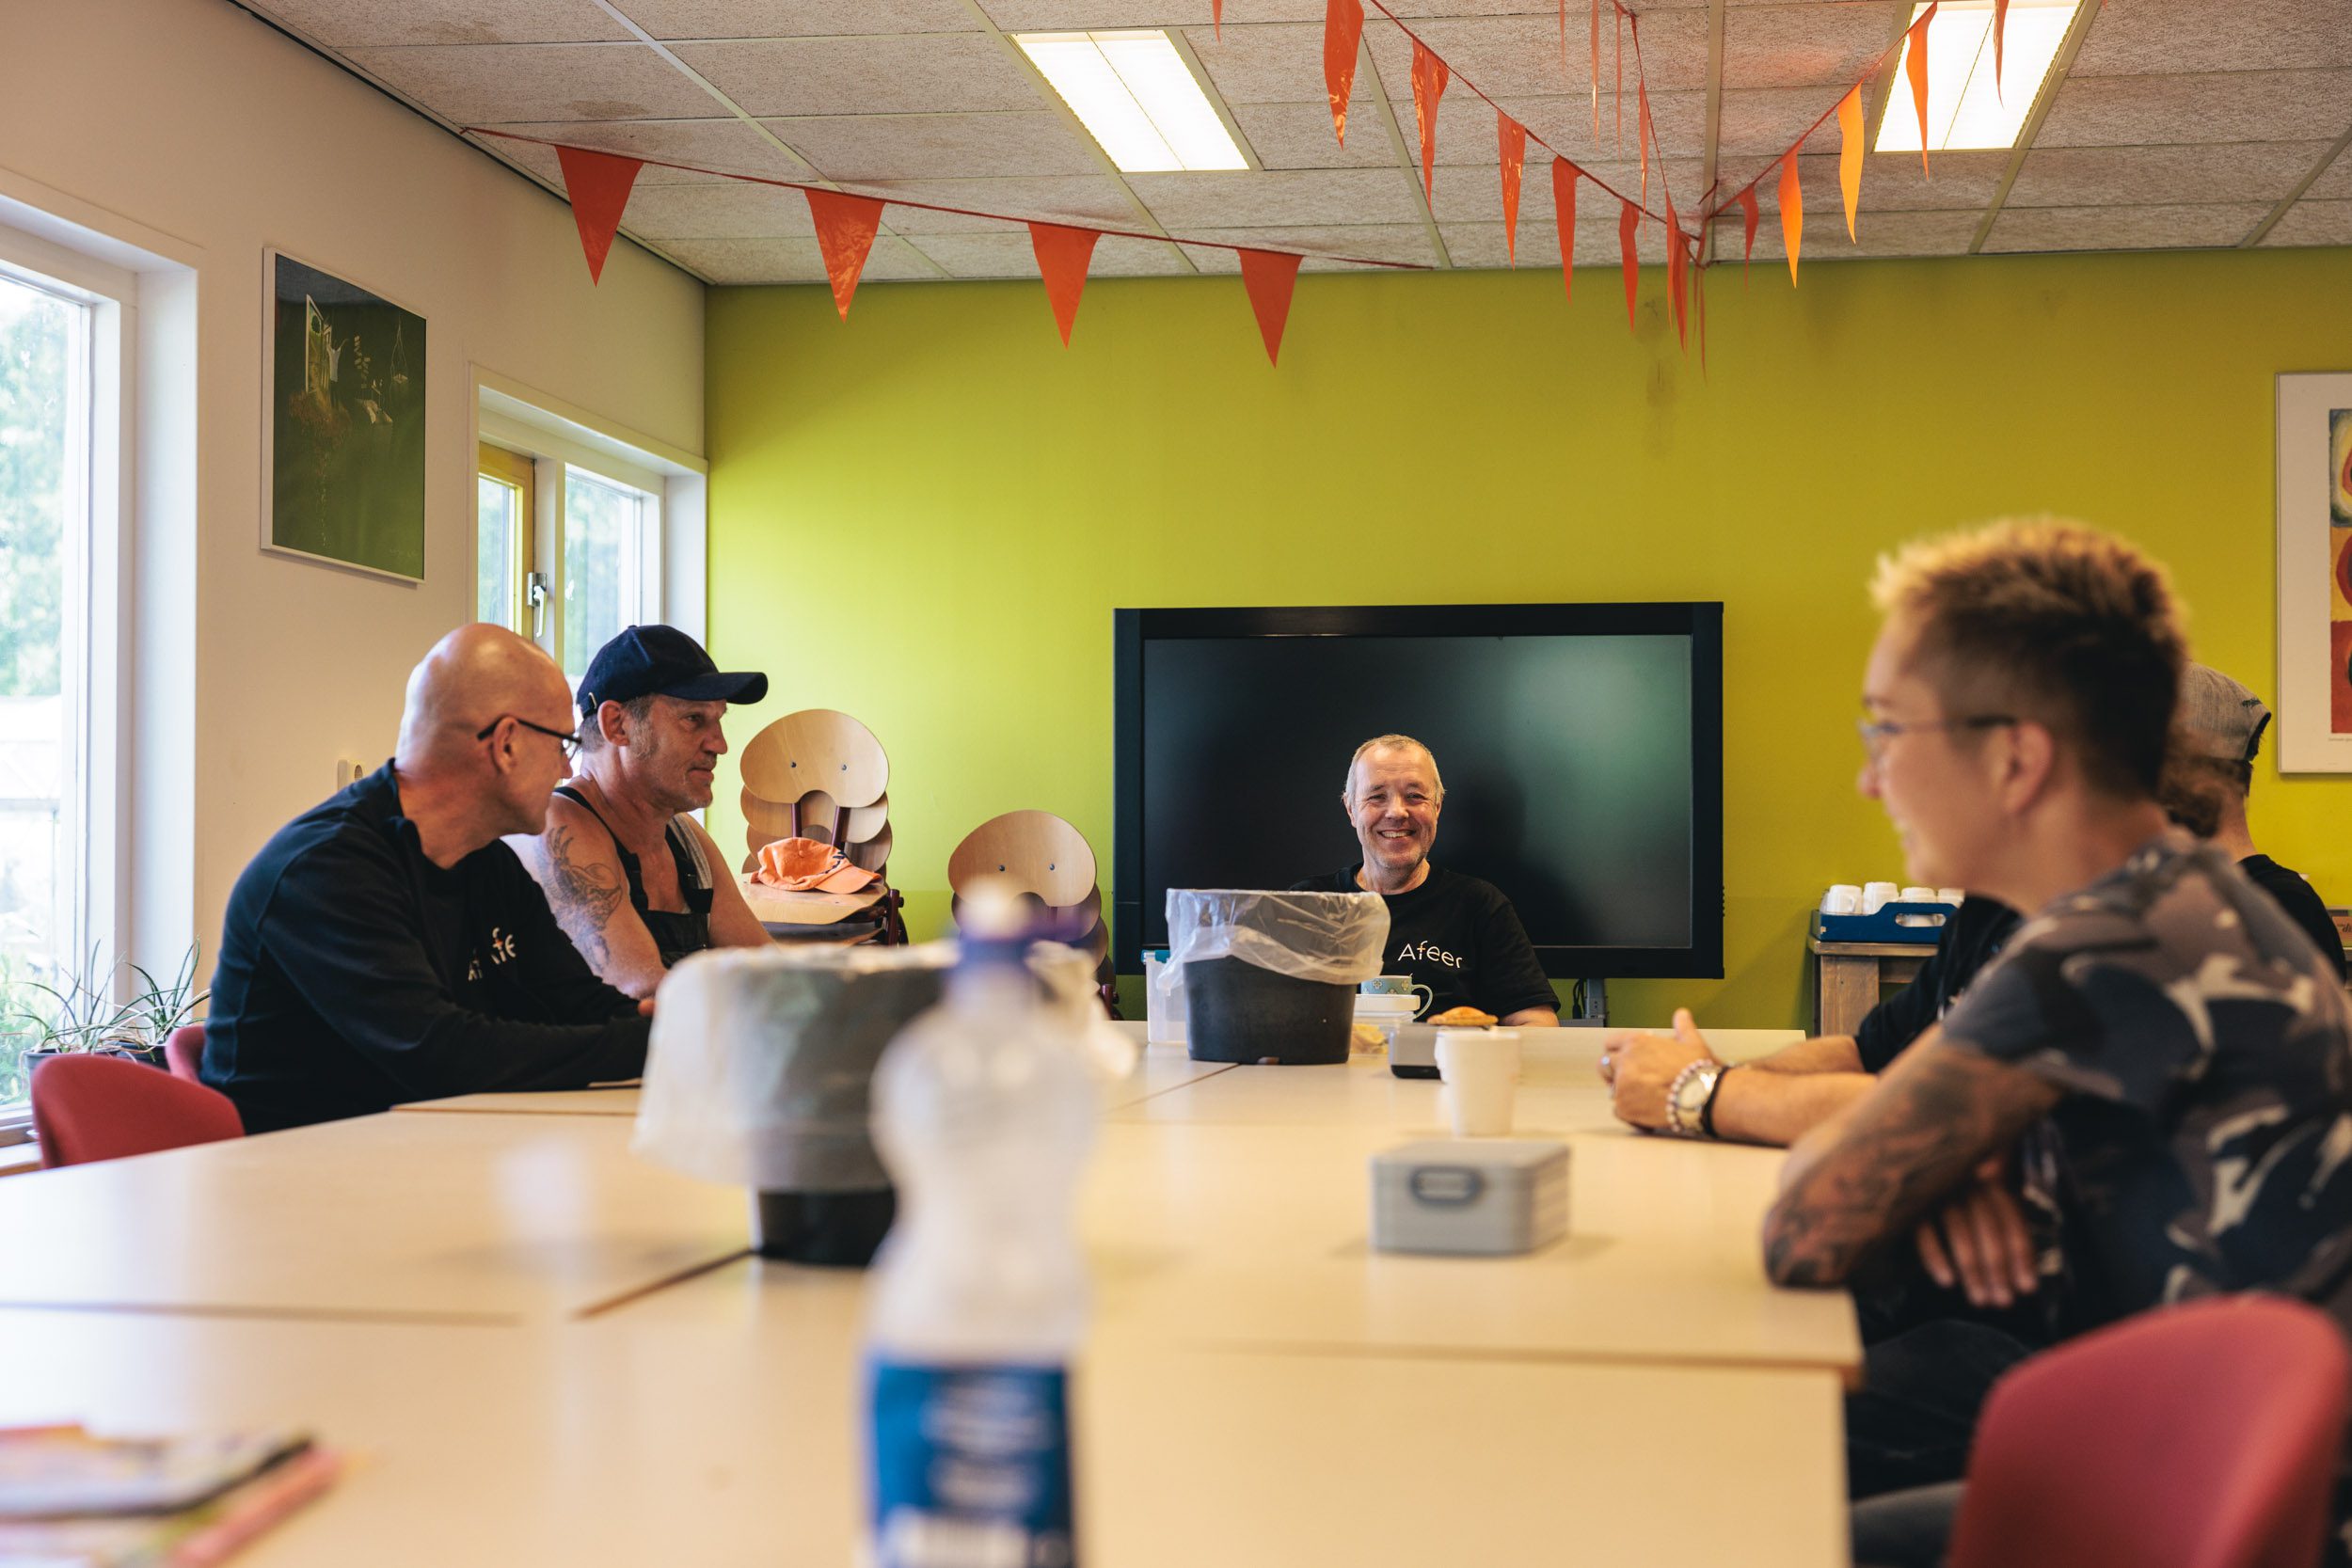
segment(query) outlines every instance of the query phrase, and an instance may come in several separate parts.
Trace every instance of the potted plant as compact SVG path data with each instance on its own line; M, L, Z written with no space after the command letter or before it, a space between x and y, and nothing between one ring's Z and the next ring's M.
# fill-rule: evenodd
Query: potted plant
M22 985L49 998L49 1008L40 1011L16 1010L9 1018L20 1026L28 1025L33 1043L22 1055L26 1078L45 1057L70 1053L94 1053L122 1056L160 1068L166 1067L165 1043L174 1030L188 1022L210 996L195 985L199 953L193 943L169 981L161 981L138 964L103 965L95 947L84 971L63 974L59 986L26 980ZM128 969L138 982L119 1001L114 982L120 969Z

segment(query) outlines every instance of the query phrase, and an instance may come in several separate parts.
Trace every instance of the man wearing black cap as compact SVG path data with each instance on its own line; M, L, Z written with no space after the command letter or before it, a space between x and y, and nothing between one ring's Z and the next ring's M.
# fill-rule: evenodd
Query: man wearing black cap
M716 760L728 750L721 723L728 704L760 701L769 685L763 673L722 673L698 641L672 626L628 626L596 652L579 688L582 753L571 782L556 789L542 833L510 840L572 941L604 982L634 997L651 996L670 967L689 953L714 946L758 946L770 941L705 830L688 814L712 802Z

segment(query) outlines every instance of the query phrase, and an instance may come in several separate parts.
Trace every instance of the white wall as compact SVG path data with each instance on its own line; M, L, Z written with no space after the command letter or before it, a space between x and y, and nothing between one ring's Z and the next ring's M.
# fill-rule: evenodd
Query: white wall
M0 192L192 266L197 336L193 580L192 740L132 745L139 828L136 923L143 961L176 958L154 949L179 932L214 946L226 896L244 863L275 828L327 794L339 754L379 762L391 749L405 673L432 640L470 615L473 592L473 368L548 392L614 425L691 454L703 451L703 287L623 240L592 289L567 206L223 0L0 0ZM421 587L395 584L260 550L263 247L271 245L422 313L428 325L426 573ZM140 631L171 636L170 583L139 606Z

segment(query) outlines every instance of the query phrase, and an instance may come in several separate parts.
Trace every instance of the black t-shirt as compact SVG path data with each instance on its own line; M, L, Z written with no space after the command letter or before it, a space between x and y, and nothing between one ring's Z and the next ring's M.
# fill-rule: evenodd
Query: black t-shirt
M1434 992L1423 1016L1468 1005L1501 1017L1530 1007L1558 1008L1558 1000L1513 907L1491 883L1432 865L1421 885L1403 894L1382 895L1391 921L1382 973L1408 974ZM1361 893L1355 866L1296 884L1293 891Z
M1969 896L1946 922L1936 949L1907 987L1876 1006L1857 1027L1855 1036L1864 1071L1883 1072L1896 1055L1937 1021L1999 951L2020 924L2016 911L1991 897Z
M239 877L229 902L213 988L202 1078L235 1101L249 1132L384 1111L402 1101L491 1090L568 1088L641 1074L650 1025L630 998L598 981L555 922L541 892L505 844L494 842L444 870L425 857L389 764L279 830Z
M2267 855L2256 854L2236 862L2240 872L2269 895L2299 927L2307 933L2342 981L2347 970L2343 939L2319 895L2300 874L2282 866Z

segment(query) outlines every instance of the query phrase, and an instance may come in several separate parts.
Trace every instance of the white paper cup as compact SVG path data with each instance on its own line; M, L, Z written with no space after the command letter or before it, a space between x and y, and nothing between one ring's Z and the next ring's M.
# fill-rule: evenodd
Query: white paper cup
M1832 915L1855 915L1861 911L1862 889L1857 884L1836 884L1826 891L1820 905L1821 912Z
M1520 1041L1517 1030L1439 1028L1434 1053L1445 1085L1454 1132L1457 1137L1496 1137L1508 1135L1512 1128L1515 1098L1520 1067Z
M1890 881L1873 881L1864 885L1862 892L1862 904L1861 912L1865 914L1876 914L1886 904L1897 899L1898 885Z

